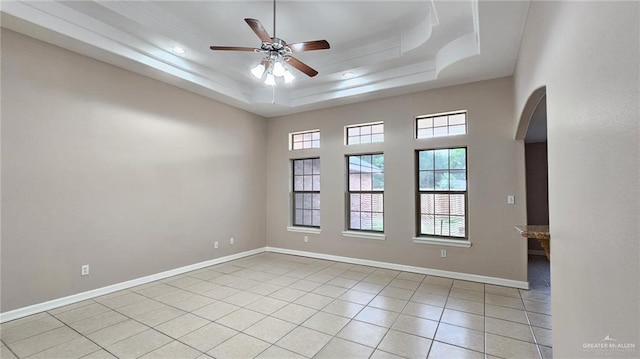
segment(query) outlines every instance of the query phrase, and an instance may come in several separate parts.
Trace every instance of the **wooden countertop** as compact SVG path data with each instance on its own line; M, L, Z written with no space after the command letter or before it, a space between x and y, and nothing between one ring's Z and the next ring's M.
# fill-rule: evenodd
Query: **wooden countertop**
M520 233L522 237L540 239L546 239L546 240L550 239L549 226L547 225L526 225L524 226L516 226L515 229Z

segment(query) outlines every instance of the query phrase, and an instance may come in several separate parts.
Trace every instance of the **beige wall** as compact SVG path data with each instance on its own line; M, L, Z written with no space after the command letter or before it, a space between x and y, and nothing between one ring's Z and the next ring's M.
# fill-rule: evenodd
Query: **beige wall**
M546 86L547 96L550 221L552 256L551 266L554 356L559 358L610 357L638 357L640 353L640 231L639 152L640 134L639 80L640 2L532 2L515 72L516 118L520 114L530 94L538 87ZM584 343L600 343L607 334L621 343L635 343L635 352L603 352L583 349Z
M516 280L526 281L526 241L519 237L512 226L526 223L525 204L524 147L522 142L513 140L513 94L511 77L493 80L298 114L269 120L268 126L267 217L267 245L276 247L381 261ZM456 248L412 243L415 235L415 187L414 150L419 149L437 148L445 146L468 146L469 232L472 248ZM345 154L382 150L385 155L385 225L386 241L344 237L340 234L345 228ZM322 234L309 234L309 243L303 241L304 233L288 232L289 215L290 158L321 156L321 212ZM468 110L468 136L415 140L413 136L414 116L457 110ZM385 143L346 147L344 144L344 125L384 120ZM317 128L321 130L321 149L288 151L288 133ZM516 205L506 205L507 194L516 195ZM439 258L442 247L448 250L448 258Z
M243 111L6 30L2 31L2 312L226 255L265 246L265 216L266 120ZM81 264L90 264L91 275L80 277ZM220 240L220 249L213 250L213 240ZM237 240L234 246L228 245L231 235Z

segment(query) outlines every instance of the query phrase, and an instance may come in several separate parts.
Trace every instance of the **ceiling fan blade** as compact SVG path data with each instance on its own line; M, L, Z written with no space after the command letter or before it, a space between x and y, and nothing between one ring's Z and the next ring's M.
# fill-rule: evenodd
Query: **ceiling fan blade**
M256 35L264 42L271 42L272 40L268 33L264 28L260 21L255 19L249 18L244 18L245 22L249 25Z
M253 52L257 49L250 47L242 47L222 46L210 46L210 49L213 50L232 51L248 51Z
M294 53L306 51L318 50L329 49L331 45L325 40L318 40L314 41L301 42L287 45L291 50Z
M293 57L289 56L286 61L289 64L310 77L312 77L317 76L318 72L304 63L297 59Z

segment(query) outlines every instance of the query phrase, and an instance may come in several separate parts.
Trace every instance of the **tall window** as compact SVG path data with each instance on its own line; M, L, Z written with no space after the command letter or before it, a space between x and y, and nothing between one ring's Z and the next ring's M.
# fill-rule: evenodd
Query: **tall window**
M351 145L384 142L384 126L383 122L377 122L375 123L363 124L348 126L346 128L346 144Z
M373 231L384 232L384 154L366 154L364 155L351 155L347 156L348 173L348 204L349 230Z
M290 134L290 149L295 150L303 149L320 148L320 130L312 130L308 131L293 133Z
M293 174L293 226L320 227L320 158L311 158L309 159L300 159L292 160Z
M451 136L455 135L466 134L466 111L457 112L434 115L420 116L416 118L416 138L427 138L445 136Z
M449 149L423 150L417 151L418 170L417 172L419 188L418 189L419 222L418 235L444 237L462 239L467 237L467 181L466 148L451 148Z

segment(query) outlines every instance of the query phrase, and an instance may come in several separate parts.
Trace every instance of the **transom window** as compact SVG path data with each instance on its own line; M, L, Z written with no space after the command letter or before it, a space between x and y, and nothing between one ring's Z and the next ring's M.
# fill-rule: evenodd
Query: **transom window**
M320 227L320 158L311 158L309 159L300 159L292 160L293 174L293 226Z
M320 130L312 130L308 131L293 133L290 134L290 149L295 150L303 149L320 148Z
M458 112L443 114L422 116L416 117L416 138L426 138L457 135L466 134L466 112Z
M351 145L384 142L384 124L381 122L377 122L375 123L363 124L348 126L346 128L346 144Z
M372 231L384 232L384 155L380 153L377 154L351 155L347 156L348 176L348 230Z
M417 174L418 178L418 235L443 237L460 239L467 238L467 179L466 148L451 148L447 149L423 150L417 151L418 170Z

